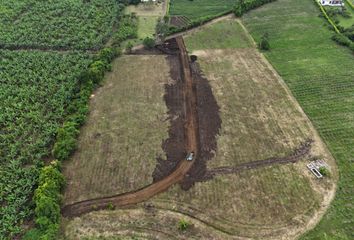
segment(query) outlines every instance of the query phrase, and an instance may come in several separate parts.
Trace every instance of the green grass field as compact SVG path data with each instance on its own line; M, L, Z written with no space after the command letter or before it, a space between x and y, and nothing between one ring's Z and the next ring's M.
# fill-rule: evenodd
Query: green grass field
M186 37L185 40L189 50L210 49L219 49L242 48L246 48L252 46L249 40L245 34L241 34L243 31L241 27L237 22L232 19L220 22L219 22L209 26L202 27L202 31L197 31Z
M188 0L170 0L170 9L169 14L173 16L174 15L182 15L186 16L191 19L197 19L201 17L205 17L220 14L224 12L230 11L235 4L236 0L196 0L192 1Z
M330 38L333 33L328 30L323 19L318 17L319 12L318 8L313 1L303 0L294 1L290 0L279 0L274 3L266 5L245 15L243 19L247 27L256 40L260 39L261 35L267 32L270 38L271 51L266 53L266 56L284 79L303 108L312 121L334 156L339 166L340 176L336 197L328 212L314 230L305 235L302 239L353 239L354 211L353 203L354 166L353 168L354 154L354 84L353 80L354 72L354 57L347 49L336 45Z
M159 17L157 16L139 16L138 19L138 37L139 39L143 39L146 37L153 37L155 33L155 28Z

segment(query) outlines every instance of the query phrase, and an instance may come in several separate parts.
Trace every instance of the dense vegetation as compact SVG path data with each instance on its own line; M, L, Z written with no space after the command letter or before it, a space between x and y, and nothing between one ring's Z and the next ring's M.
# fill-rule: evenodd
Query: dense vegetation
M169 14L172 16L177 16L181 15L186 16L193 20L203 17L204 19L205 17L218 15L225 12L230 12L235 4L238 0L195 0L192 1L188 0L171 0L170 5L170 10Z
M319 11L314 1L302 0L295 1L289 0L278 0L278 1L246 14L244 20L246 25L255 39L259 40L264 33L269 33L269 39L272 50L266 53L267 57L284 79L303 108L312 121L334 156L339 167L340 175L336 197L329 210L316 228L302 238L307 240L320 239L353 239L354 212L353 203L353 197L354 171L353 167L354 145L354 94L354 84L353 80L354 72L354 59L352 53L347 49L337 45L330 39L333 33L328 29L324 19L318 17Z
M116 0L92 0L88 1L78 0L49 0L45 1L31 0L22 1L16 0L1 1L0 8L0 46L13 49L21 48L62 49L99 49L111 34L113 25L117 20L118 5Z
M0 240L10 232L18 232L18 226L29 213L30 206L27 204L31 196L38 173L35 167L20 168L24 164L34 164L51 152L48 148L52 142L60 122L65 114L65 108L70 100L76 86L78 74L89 64L89 57L85 54L76 53L64 54L51 52L29 51L16 51L0 50L1 67L0 76L0 124L1 128L0 141L0 191L0 202L2 206L0 212Z
M38 187L35 192L33 199L35 204L35 219L36 227L25 234L24 239L30 240L34 239L45 240L56 240L60 223L60 217L61 191L64 185L65 180L60 171L61 161L67 160L76 148L76 139L78 136L80 128L85 121L88 110L87 104L92 91L100 82L103 79L105 71L110 70L110 63L117 53L114 49L104 48L86 70L80 75L76 90L70 103L67 109L67 116L62 126L57 130L56 139L53 149L53 156L60 161L54 161L48 166L42 168L39 176Z
M75 0L60 1L56 0L43 1L33 0L24 1L10 0L0 2L0 164L0 239L12 239L17 233L21 232L21 224L30 219L35 207L36 223L41 231L43 239L48 239L57 229L54 225L42 222L41 214L49 211L55 213L56 207L41 211L52 204L47 195L54 196L50 191L60 189L50 187L47 181L38 181L46 168L43 168L43 159L52 159L51 149L56 136L57 140L53 152L54 156L61 160L66 158L75 147L75 142L72 138L78 134L78 127L84 122L87 111L87 100L94 86L82 88L82 83L88 75L93 83L97 84L99 79L107 68L108 64L96 59L107 59L108 50L101 51L98 56L90 55L80 50L95 50L101 48L112 34L112 29L119 18L118 14L123 6L120 1L110 0L93 0L89 1ZM43 191L45 198L38 197L38 189L32 202L31 199L38 183L51 188ZM64 125L65 129L59 127L69 115L71 120L70 130L75 129L76 135L71 132L64 131L68 125ZM51 223L57 222L57 217L49 217ZM52 50L70 50L66 52L56 52ZM59 205L59 196L54 202ZM38 50L25 50L33 47ZM98 60L91 64L92 59ZM62 140L65 136L67 141Z

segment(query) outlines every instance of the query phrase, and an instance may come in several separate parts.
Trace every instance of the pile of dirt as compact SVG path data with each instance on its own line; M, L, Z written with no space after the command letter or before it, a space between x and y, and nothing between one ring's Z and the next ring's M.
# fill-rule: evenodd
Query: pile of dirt
M194 61L190 66L192 73L193 80L195 84L196 88L198 106L197 107L200 143L198 157L194 160L195 162L190 170L184 179L180 184L183 190L187 190L191 188L195 182L204 181L207 174L207 161L213 158L217 148L217 143L216 138L219 132L221 125L221 119L219 115L219 107L214 96L210 85L207 79L201 73L198 63ZM185 120L184 111L183 82L181 68L182 68L180 60L174 56L169 56L170 66L170 73L173 80L174 84L165 85L165 94L164 99L167 107L170 120L169 138L163 142L162 147L166 154L168 159L157 158L158 163L153 173L153 178L154 182L162 179L172 173L178 162L185 158L186 153L185 148L185 131L184 126ZM171 43L166 46L173 46ZM172 50L167 47L168 51Z
M157 44L155 47L155 48L164 54L171 55L177 55L179 52L179 48L178 46L175 38L171 38L173 39L169 39L160 44Z

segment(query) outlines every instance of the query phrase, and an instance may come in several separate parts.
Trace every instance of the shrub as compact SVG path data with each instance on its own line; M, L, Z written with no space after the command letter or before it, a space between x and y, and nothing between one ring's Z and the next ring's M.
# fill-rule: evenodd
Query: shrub
M155 40L149 37L146 37L143 41L143 43L144 47L148 49L152 49L155 45Z
M329 170L325 167L320 167L319 172L324 176L330 176L330 174Z
M129 53L131 53L132 52L133 44L130 42L129 41L126 47L126 51Z
M182 219L178 222L178 226L179 230L184 231L185 231L190 227L190 223L183 219Z
M61 161L68 159L69 157L76 148L77 142L76 138L79 132L77 129L78 125L74 122L66 122L62 127L58 129L56 141L53 148L53 156L57 159Z
M240 0L235 6L233 10L235 16L240 17L245 13L250 10L256 8L265 4L268 3L275 1L276 0L254 0L250 1Z
M259 44L259 48L262 50L270 50L270 45L268 41L268 35L267 33L263 35Z
M340 45L349 47L351 44L350 40L341 34L336 34L332 36L332 40L333 40L339 44Z
M107 206L107 209L110 210L114 210L115 208L115 206L111 203L110 202Z

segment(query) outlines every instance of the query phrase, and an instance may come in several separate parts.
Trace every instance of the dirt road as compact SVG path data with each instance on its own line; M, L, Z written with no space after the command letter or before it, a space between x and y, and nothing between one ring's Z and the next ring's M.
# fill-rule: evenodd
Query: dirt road
M168 176L161 180L136 191L130 192L109 197L87 200L71 204L63 207L62 214L65 217L72 217L77 216L96 210L106 209L111 205L117 207L121 207L142 202L166 190L171 186L181 181L190 169L195 161L186 161L185 159L181 159L175 170ZM196 87L192 77L188 55L182 37L178 37L176 40L180 51L179 56L182 68L182 75L185 109L185 137L186 135L185 144L185 152L195 152L195 159L198 155L199 139L197 112L197 104Z

